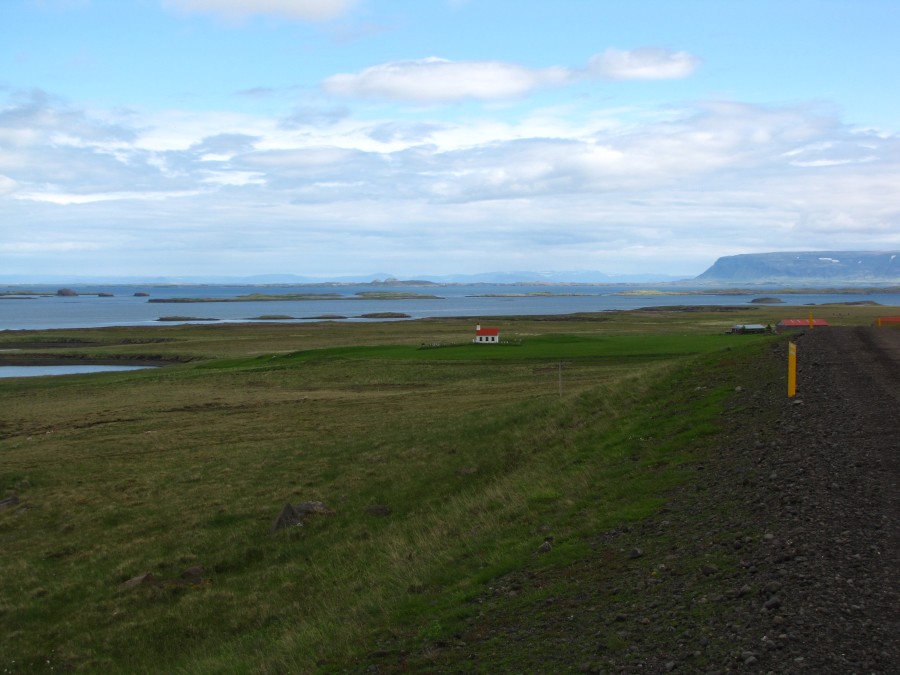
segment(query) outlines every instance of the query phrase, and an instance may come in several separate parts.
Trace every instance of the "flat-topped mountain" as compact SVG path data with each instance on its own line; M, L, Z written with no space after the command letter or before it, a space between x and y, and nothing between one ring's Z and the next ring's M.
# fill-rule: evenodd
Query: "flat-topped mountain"
M714 283L829 283L884 283L895 284L900 282L900 251L820 251L816 252L781 252L727 256L719 258L711 267L697 277L696 281Z

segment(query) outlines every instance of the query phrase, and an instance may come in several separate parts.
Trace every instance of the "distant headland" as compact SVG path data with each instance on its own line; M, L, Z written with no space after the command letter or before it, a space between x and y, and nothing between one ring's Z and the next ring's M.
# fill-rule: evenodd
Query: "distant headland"
M376 287L417 287L484 284L503 285L525 284L536 285L618 284L625 285L675 285L699 287L720 286L724 287L780 284L794 286L879 286L900 284L900 250L894 251L813 251L758 253L722 256L699 275L669 275L653 273L609 274L599 271L501 271L472 274L417 275L413 278L402 279L390 274L380 273L351 276L317 277L293 274L147 276L102 276L43 274L0 274L0 284L15 285L59 285L63 286L101 284L163 286L229 285L250 286L274 286L309 285L328 286L365 285Z

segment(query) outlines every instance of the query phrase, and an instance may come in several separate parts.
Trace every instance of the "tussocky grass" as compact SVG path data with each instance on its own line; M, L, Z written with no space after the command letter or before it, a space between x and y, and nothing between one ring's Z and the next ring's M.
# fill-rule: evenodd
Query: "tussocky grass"
M715 364L772 338L715 334L688 321L644 336L630 317L606 317L601 321L511 321L503 330L518 333L519 347L471 346L471 321L291 326L174 326L65 332L89 345L47 348L64 354L146 356L148 350L197 361L152 371L0 381L0 498L16 493L20 504L0 511L4 555L0 564L0 666L11 672L302 672L350 668L378 645L443 639L476 608L469 602L495 577L534 562L534 551L546 536L554 536L554 550L539 564L564 565L582 555L586 535L652 513L714 427L722 387L680 389L682 373L701 359ZM303 526L272 533L269 526L285 502L325 501L335 514L310 518ZM205 570L201 584L180 584L181 571L200 564ZM150 572L159 582L126 590L122 582ZM419 349L427 341L451 344L439 349ZM27 337L58 339L55 331Z

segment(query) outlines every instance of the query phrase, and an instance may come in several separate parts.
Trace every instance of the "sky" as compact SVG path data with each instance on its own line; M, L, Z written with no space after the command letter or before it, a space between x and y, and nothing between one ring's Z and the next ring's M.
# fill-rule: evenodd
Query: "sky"
M899 250L900 238L900 2L893 0L361 0L0 0L0 275L54 274L179 276L289 274L321 278L383 273L401 278L506 271L599 271L608 274L699 275L720 256L777 251Z

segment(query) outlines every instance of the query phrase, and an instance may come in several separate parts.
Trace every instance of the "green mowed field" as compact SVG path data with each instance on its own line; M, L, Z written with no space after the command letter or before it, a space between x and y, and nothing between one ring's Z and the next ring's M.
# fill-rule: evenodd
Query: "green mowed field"
M5 334L0 341L27 354L66 360L150 359L183 361L148 371L0 380L0 498L18 498L0 510L0 620L0 667L6 672L331 672L354 668L380 643L419 645L447 638L478 609L470 601L500 574L528 567L568 565L585 554L590 534L652 514L715 432L718 407L734 386L733 374L751 371L754 355L781 337L723 335L734 317L649 318L624 315L588 321L505 320L501 327L511 344L472 346L470 320L288 326L178 326ZM322 503L299 524L273 532L273 523L285 504ZM535 549L552 535L553 552L536 556ZM644 322L664 322L666 330L649 329Z

